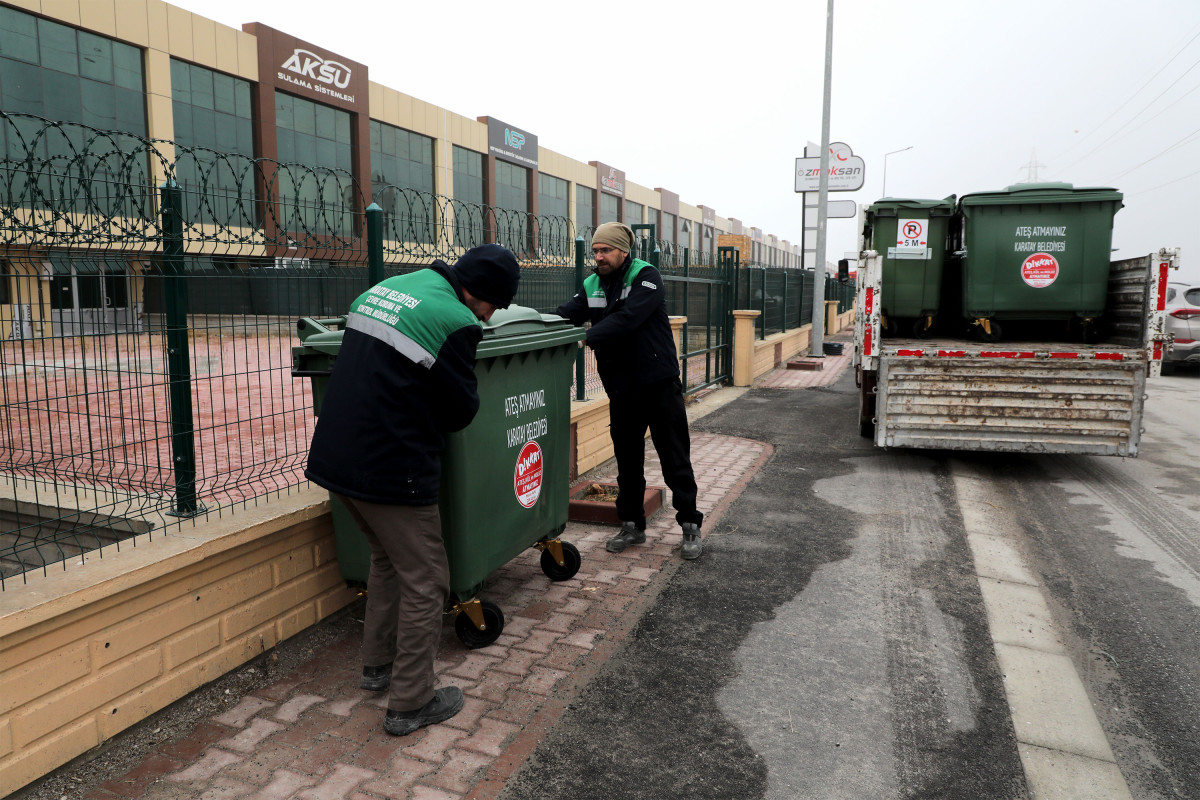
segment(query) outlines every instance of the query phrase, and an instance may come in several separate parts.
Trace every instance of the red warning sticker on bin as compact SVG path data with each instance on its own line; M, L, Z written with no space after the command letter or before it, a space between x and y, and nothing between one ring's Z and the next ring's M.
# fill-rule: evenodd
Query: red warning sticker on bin
M1036 288L1044 288L1049 286L1055 281L1059 274L1059 265L1055 257L1047 253L1035 253L1027 258L1023 263L1021 269L1022 278L1027 285Z
M518 456L514 478L514 487L517 500L524 508L531 508L539 498L543 480L543 456L541 448L536 441L528 441L521 449Z

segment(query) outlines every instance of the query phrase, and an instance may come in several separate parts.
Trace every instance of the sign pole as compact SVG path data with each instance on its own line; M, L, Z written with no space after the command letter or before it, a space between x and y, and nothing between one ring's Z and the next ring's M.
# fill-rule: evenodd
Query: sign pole
M810 340L810 357L824 358L825 286L827 237L826 232L828 220L827 206L829 187L830 129L831 86L834 0L828 0L822 123L820 173L818 193L816 259L814 278L812 321Z

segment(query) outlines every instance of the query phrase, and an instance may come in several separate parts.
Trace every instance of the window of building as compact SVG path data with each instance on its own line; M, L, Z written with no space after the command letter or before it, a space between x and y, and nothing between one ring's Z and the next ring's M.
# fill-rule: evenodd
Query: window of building
M253 205L243 201L254 197L253 172L249 167L254 154L250 82L171 58L171 77L174 138L176 145L176 180L182 190L186 218L193 221L227 224L231 226L254 226Z
M664 212L661 216L660 238L671 244L676 244L676 236L675 232L676 218L674 214Z
M482 154L456 146L453 147L454 245L468 248L484 243L484 175L483 168L484 158Z
M661 223L661 215L659 210L652 207L646 207L646 217L645 222L655 226L655 236L660 239L662 238Z
M436 223L436 204L434 200L434 140L429 137L373 120L370 122L372 198L384 211L385 236L406 242L433 243Z
M612 222L619 221L619 199L617 196L605 193L600 193L600 210L599 223L603 224L607 222Z
M79 158L86 138L67 128L47 129L43 136L44 121L12 117L0 132L0 151L19 161L29 157L47 164L39 170L46 181L65 178L105 189L92 192L91 207L114 213L152 214L150 207L134 209L129 201L136 194L140 203L145 193L133 188L134 182L149 183L148 160L140 159L131 173L128 154L138 152L147 133L144 78L141 50L132 46L7 7L0 7L0 107L9 113L34 115L54 122L79 123L107 132L103 137L89 136L88 157ZM5 173L0 190L0 201L8 205L28 203L36 191L26 185L26 173ZM63 211L82 210L90 200L74 191L47 196ZM36 142L35 152L26 151Z
M643 205L626 200L625 203L625 221L627 225L641 224L643 221Z
M328 235L350 236L352 232L353 193L351 133L351 114L276 90L275 96L280 212L285 230Z
M539 172L539 215L568 217L569 213L568 192L569 183L559 178Z
M528 217L529 205L529 169L505 161L497 160L495 169L496 175L496 242L520 254L532 248L530 239L532 232Z
M576 214L575 221L577 237L583 237L586 241L590 241L590 236L594 232L595 198L595 190L587 187L576 185Z

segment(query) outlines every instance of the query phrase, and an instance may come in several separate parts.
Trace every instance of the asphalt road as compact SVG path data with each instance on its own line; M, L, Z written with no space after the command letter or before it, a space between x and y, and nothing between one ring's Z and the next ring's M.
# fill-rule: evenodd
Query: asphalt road
M879 450L857 435L852 374L827 389L752 391L695 424L698 429L770 442L775 455L709 534L703 559L680 567L654 607L506 788L503 800L546 798L1021 798L1034 796L1019 749L1005 683L1017 678L1001 674L956 494L965 473L983 478L981 504L1012 522L1014 549L1034 574L1054 620L1049 636L1062 644L1086 692L1079 715L1098 720L1120 773L1104 792L1078 783L1057 797L1200 798L1200 481L1194 445L1200 438L1200 374L1184 374L1153 381L1140 459ZM1035 720L1067 728L1062 741L1071 742L1073 720Z
M951 479L943 458L878 450L858 436L853 377L847 372L830 389L752 391L694 425L701 430L768 441L775 455L708 535L704 558L680 568L621 652L607 664L505 790L504 800L547 798L987 798L1026 797L1024 778L970 555L953 508Z

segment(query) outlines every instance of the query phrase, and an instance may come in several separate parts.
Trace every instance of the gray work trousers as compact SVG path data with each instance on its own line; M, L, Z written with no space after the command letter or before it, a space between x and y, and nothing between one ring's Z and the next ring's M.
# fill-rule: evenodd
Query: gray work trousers
M393 667L388 702L389 709L399 711L418 710L434 697L435 684L434 663L440 638L442 617L449 595L449 568L442 538L438 505L414 506L377 504L338 495L367 538L371 551L363 642L360 654L365 666L380 666L391 662Z

